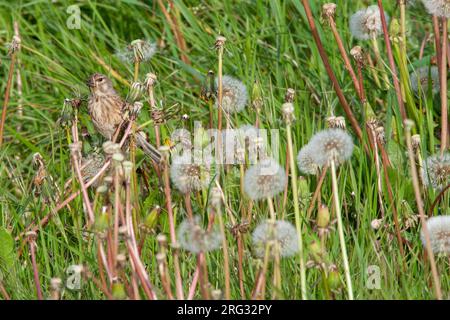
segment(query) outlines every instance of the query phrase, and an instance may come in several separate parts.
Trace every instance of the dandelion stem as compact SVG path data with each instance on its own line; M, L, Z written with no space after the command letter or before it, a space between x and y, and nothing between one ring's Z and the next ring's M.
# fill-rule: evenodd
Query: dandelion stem
M443 28L441 57L440 62L440 66L441 70L440 75L441 89L440 87L441 99L441 156L444 153L448 146L448 134L449 136L448 127L448 103L447 94L448 96L447 87L447 61L448 39L448 24L446 18L442 18L442 22Z
M39 274L38 267L36 261L36 254L35 250L36 246L36 243L34 239L30 239L29 244L31 257L33 270L34 281L35 283L38 300L43 300L43 298L41 286L39 278ZM34 238L36 236L35 233L32 237Z
M431 268L434 285L435 293L437 299L442 301L442 294L441 287L433 252L432 250L430 237L427 226L423 206L423 202L421 196L418 176L411 139L411 126L409 123L405 123L405 135L410 165L411 174L417 206L422 226L422 231L424 235L425 241L425 245L429 260Z
M300 269L301 294L302 300L307 300L306 287L306 274L304 262L303 251L302 226L302 221L300 215L299 202L298 197L297 176L295 163L294 159L292 138L291 125L287 123L287 137L289 158L291 175L291 182L293 197L296 229L297 229L299 251Z
M217 209L218 210L217 214L219 222L220 230L222 237L223 255L224 253L223 260L224 269L225 283L225 298L226 300L230 300L230 274L229 263L228 248L223 219L222 214L220 211L220 206L218 206Z
M174 270L175 276L176 291L177 299L182 300L184 299L183 288L180 268L179 261L178 248L175 229L175 224L172 206L171 193L170 185L169 170L167 160L168 162L167 156L164 160L164 171L163 175L164 179L164 190L166 201L166 206L168 214L170 236L173 249Z
M380 14L383 31L384 38L390 67L390 71L391 71L398 104L401 115L403 122L407 116L402 96L399 81L396 70L395 62L393 56L389 35L386 18L384 12L382 0L378 0L378 6L380 10Z
M332 185L333 195L333 199L335 207L335 211L337 219L339 239L340 240L341 252L343 261L347 287L348 297L349 301L354 299L353 294L352 284L346 246L345 241L343 227L343 223L341 213L341 209L339 201L338 187L336 173L336 167L335 162L333 159L331 162Z
M334 20L334 17L330 16L329 18L330 26L342 57L344 61L345 66L349 73L356 91L361 100L361 96L360 85L357 78L354 70L352 66L349 58L343 44L342 40L338 31L336 27L336 24Z
M375 55L377 61L377 66L379 66L379 69L382 74L383 80L384 80L385 88L388 89L389 87L389 79L386 72L384 65L384 63L381 56L377 39L375 38L377 37L372 37L372 44ZM374 71L377 72L377 70Z
M13 52L11 56L10 68L9 69L6 88L5 90L5 94L3 106L0 123L0 147L2 146L3 142L4 127L6 118L7 108L9 103L11 84L12 86L12 78L13 76L16 57L16 52Z
M333 85L333 87L344 110L352 126L355 133L361 142L363 142L363 138L362 131L344 95L337 79L333 71L329 62L328 57L326 53L317 30L308 0L302 0L306 15L313 37L318 49L320 55L323 62L328 75Z

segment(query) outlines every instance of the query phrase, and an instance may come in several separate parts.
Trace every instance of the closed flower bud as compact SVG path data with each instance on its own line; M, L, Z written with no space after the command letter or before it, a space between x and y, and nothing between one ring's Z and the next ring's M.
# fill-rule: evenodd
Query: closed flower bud
M127 296L124 285L123 284L119 282L116 282L112 284L112 294L115 299L119 300L123 300L127 298Z
M336 266L331 266L327 277L327 282L330 289L335 290L339 288L341 284L340 276Z
M325 205L321 205L319 208L317 216L317 220L316 223L319 228L324 228L328 227L330 220L330 215L329 208Z

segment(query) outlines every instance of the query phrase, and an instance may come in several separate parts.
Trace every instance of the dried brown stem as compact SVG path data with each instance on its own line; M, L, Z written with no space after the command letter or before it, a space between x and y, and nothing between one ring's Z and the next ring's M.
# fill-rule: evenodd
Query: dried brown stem
M406 142L408 149L408 153L411 173L417 207L419 214L422 226L422 230L425 240L425 246L431 268L434 285L435 293L437 299L442 301L442 294L440 282L435 260L431 245L431 241L425 217L422 198L421 197L420 188L417 170L412 146L411 137L411 129L409 123L405 123L406 129L405 127Z
M342 57L344 61L345 66L349 73L356 91L361 100L363 99L361 93L360 87L360 83L359 83L354 70L351 64L350 60L346 51L343 44L342 40L338 31L333 17L331 15L329 18L330 26Z
M345 113L351 124L355 133L360 141L363 142L363 138L362 131L345 97L337 79L332 69L327 56L316 27L308 0L302 0L306 15L313 37L318 49L320 55L325 67L327 73L331 81L332 81L333 87L343 108Z
M388 30L387 23L383 7L382 0L378 0L378 6L380 10L380 15L382 24L383 32L388 58L393 80L399 108L401 116L403 122L407 117L407 115L402 95L398 76L397 75L397 68L394 59L390 40Z
M0 122L0 147L1 147L3 143L4 127L6 118L8 103L9 105L10 92L12 84L12 80L16 58L16 52L13 52L11 56L11 61L9 70L8 74L7 83L5 91L5 95L4 99L2 112Z

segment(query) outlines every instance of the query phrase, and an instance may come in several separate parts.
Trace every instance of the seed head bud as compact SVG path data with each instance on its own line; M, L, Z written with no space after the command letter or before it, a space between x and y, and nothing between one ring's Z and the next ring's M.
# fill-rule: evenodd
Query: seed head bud
M156 259L158 263L159 264L163 264L165 262L166 258L166 254L162 252L160 252L156 254Z
M383 126L379 126L374 130L375 134L375 136L377 140L381 145L385 145L386 143L385 130Z
M287 124L291 124L295 119L294 112L294 107L292 103L288 102L289 103L284 103L282 106L282 112L284 120Z
M145 80L144 84L147 91L151 90L154 86L156 84L157 78L156 74L152 73L147 73L145 77Z
M285 102L288 103L293 103L295 96L295 90L291 88L288 88L285 95Z
M133 82L131 86L126 100L131 103L135 102L141 98L143 93L144 86L139 82Z
M226 41L226 38L222 36L218 36L216 39L215 44L215 49L218 49L223 48L224 45Z
M252 92L252 106L255 110L255 111L259 113L263 104L262 93L260 85L261 84L257 81L255 81L253 85Z
M105 154L109 156L113 155L115 153L121 152L120 145L111 141L107 141L103 143L102 147Z
M52 290L59 291L61 287L62 283L62 280L59 278L52 278L50 281L50 286Z
M123 154L120 152L118 152L113 154L112 158L114 162L119 163L123 162L125 158Z
M421 140L420 135L418 134L416 134L411 137L412 147L414 151L417 151L420 146Z
M216 290L212 290L211 295L212 299L215 300L221 300L223 299L223 295L222 290L218 289L214 289Z
M327 3L322 6L322 14L324 18L334 18L335 13L337 5L334 3Z
M404 123L405 130L409 130L407 131L411 130L414 125L414 121L410 119L406 119L405 118Z
M8 55L11 55L19 50L20 50L21 40L21 39L19 36L15 35L14 37L13 35L12 41L7 45L8 51Z
M133 167L133 163L130 161L123 161L122 165L124 172L124 176L126 180L126 181L130 181L131 177L131 175Z
M354 58L356 62L362 65L365 63L363 63L364 61L363 50L361 46L354 46L350 51L350 55Z
M221 206L222 202L222 192L218 187L214 187L211 189L210 196L210 203L213 208L217 208L217 207Z
M374 230L378 230L382 225L382 221L384 220L381 219L375 219L371 221L371 226Z
M117 253L116 259L117 263L120 268L124 267L127 259L125 254L123 253L119 253L118 255Z
M215 97L216 88L215 87L215 78L213 70L209 70L205 78L205 80L202 86L200 95L203 100L207 102L213 101Z
M326 120L328 127L333 129L334 128L345 130L346 128L345 118L341 116L331 116L327 118L326 119Z
M166 246L167 244L167 236L165 234L161 234L161 233L157 235L156 239L159 245L162 246Z

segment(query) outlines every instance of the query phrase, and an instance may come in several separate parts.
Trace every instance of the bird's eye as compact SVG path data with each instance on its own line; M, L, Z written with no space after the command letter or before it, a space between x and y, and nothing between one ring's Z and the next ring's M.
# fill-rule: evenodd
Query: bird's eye
M101 82L105 79L103 78L99 78L99 80L97 81Z

